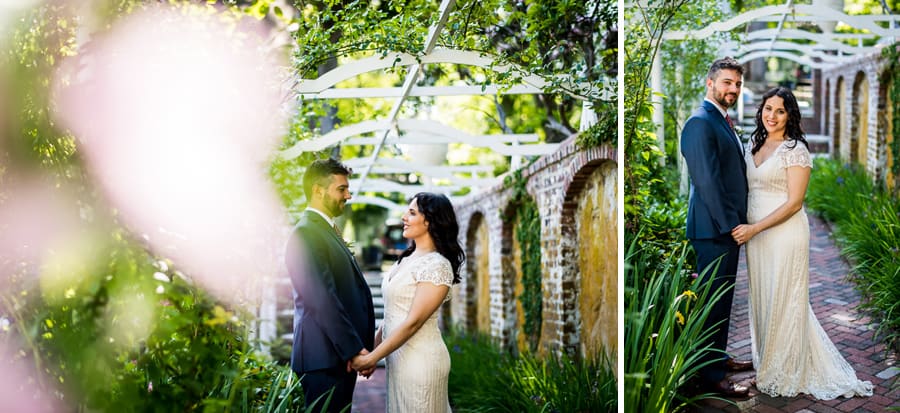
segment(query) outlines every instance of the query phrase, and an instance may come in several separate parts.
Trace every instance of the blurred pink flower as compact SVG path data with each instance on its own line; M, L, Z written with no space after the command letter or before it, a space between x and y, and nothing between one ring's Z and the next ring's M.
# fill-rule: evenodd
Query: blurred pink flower
M285 215L266 172L268 161L284 132L286 110L282 106L282 62L266 51L260 28L255 21L226 22L217 14L192 13L158 6L123 19L109 32L92 40L84 53L65 62L57 75L55 85L56 116L74 132L90 171L128 227L145 239L157 254L172 259L175 265L225 299L245 289L254 275L276 273L282 266L277 254L284 248Z

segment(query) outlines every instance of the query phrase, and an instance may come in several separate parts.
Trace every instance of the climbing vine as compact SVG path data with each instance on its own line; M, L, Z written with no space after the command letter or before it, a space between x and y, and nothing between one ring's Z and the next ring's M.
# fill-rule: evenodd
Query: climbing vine
M900 104L900 67L900 51L898 51L899 43L894 43L891 47L885 47L882 51L882 55L887 62L887 66L885 70L890 85L888 92L892 105L892 123L889 127L894 138L888 149L894 161L890 173L895 177L900 176ZM896 190L900 185L895 178L894 183L894 188L887 188L892 192Z
M614 103L608 103L604 102L599 107L595 109L599 117L598 122L584 131L580 133L576 141L577 145L582 148L588 148L600 146L601 144L606 143L613 146L617 145L618 138L617 129L618 120L616 107Z
M522 175L522 169L505 178L505 186L512 189L513 193L512 203L515 209L513 214L502 216L505 221L518 217L518 221L515 227L515 235L521 249L521 263L523 291L519 298L523 308L524 318L523 332L529 345L531 351L535 351L540 338L542 317L541 267L540 229L540 219L536 203L529 195L525 186L527 181Z

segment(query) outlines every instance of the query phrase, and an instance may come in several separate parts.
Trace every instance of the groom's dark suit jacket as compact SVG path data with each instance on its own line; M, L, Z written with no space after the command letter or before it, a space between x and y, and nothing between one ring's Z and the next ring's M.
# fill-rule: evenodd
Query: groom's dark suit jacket
M352 358L364 347L370 351L374 348L375 319L371 292L356 261L347 247L323 217L312 211L303 212L288 245L286 259L294 290L294 336L291 361L291 368L300 375L309 371L346 366L346 361Z
M703 105L695 111L683 128L681 139L681 149L690 173L691 181L691 190L687 220L687 239L712 239L724 236L730 237L730 231L739 224L746 224L748 187L742 149L729 125L719 111L711 102L704 100Z

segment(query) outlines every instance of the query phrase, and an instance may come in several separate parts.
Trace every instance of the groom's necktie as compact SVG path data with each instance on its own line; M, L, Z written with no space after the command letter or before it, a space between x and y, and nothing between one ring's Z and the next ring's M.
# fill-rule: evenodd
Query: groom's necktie
M738 143L738 144L741 149L742 153L743 153L744 148L742 143L740 139L737 135L737 131L735 129L733 121L727 113L726 112L725 119Z
M342 232L335 222L334 224L333 222L333 228L335 232L339 238L342 238Z

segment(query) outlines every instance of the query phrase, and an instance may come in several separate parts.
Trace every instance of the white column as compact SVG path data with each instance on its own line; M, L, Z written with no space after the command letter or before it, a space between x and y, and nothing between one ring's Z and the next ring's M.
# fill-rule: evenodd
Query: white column
M657 135L658 145L661 152L665 153L665 129L664 122L663 101L661 96L662 88L661 51L658 51L654 58L651 69L651 101L654 107L653 116L653 121L657 126ZM665 164L665 157L660 157L659 164Z
M579 130L583 132L598 122L598 118L597 114L593 109L593 104L589 101L583 101L582 108Z
M675 138L677 143L678 155L676 156L680 179L679 180L679 193L686 196L689 192L689 176L686 164L681 154L681 146L680 139L682 122L685 118L686 115L680 110L676 112L676 119L675 123L676 127L676 134ZM683 66L680 64L676 64L675 69L675 81L676 85L684 84Z

